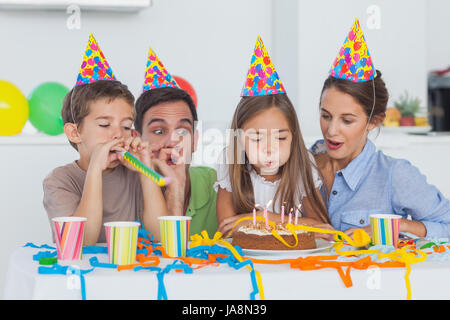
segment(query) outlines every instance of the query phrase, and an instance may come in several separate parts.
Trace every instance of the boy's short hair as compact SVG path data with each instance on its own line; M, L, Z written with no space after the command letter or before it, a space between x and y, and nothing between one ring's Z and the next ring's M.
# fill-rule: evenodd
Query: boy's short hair
M194 123L194 129L195 127L195 123L198 119L195 105L190 95L185 91L179 88L167 87L163 87L149 90L141 94L137 100L135 105L136 113L135 121L134 125L136 130L142 135L142 129L144 114L152 107L161 103L179 101L184 101L188 106L190 110L193 117Z
M92 83L79 85L72 88L69 93L65 96L61 112L63 124L69 123L73 123L80 127L83 120L90 112L90 103L91 103L100 99L107 99L108 103L116 99L124 99L132 108L133 116L135 115L134 104L134 95L129 91L127 86L116 80L99 80ZM78 150L75 143L69 142L77 150Z

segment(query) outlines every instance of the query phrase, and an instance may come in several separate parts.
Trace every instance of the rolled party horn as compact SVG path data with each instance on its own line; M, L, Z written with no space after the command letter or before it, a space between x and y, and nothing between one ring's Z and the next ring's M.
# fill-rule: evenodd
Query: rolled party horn
M108 222L104 224L106 233L107 246L108 252L109 263L120 265L134 264L136 260L136 254L138 235L138 231L140 224L139 222L119 221L114 222Z
M168 256L173 257L185 257L188 244L189 231L191 219L191 217L185 216L163 216L158 218L160 223L161 243L166 252Z
M372 235L372 241L374 245L391 245L397 247L398 243L400 218L403 218L399 215L391 214L370 214L370 219Z
M82 253L84 238L85 224L88 218L80 217L57 217L52 219L54 236L56 244L58 260L66 261L82 260Z
M122 155L127 162L128 162L141 173L151 179L161 187L169 184L173 181L170 177L164 177L162 176L158 173L147 166L129 152L121 152L117 151L117 153Z

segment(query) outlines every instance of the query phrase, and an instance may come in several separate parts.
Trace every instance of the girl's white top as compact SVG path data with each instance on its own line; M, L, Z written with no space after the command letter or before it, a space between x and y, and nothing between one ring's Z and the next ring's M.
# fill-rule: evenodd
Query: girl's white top
M250 171L250 175L253 187L255 203L260 205L259 211L260 210L265 207L267 203L271 200L273 201L276 192L280 182L280 180L272 182L266 180L261 176L252 168ZM227 162L223 150L219 156L216 166L217 176L217 182L213 185L217 193L219 186L229 192L232 192L231 184L228 170L229 168L229 162ZM315 187L320 188L322 184L322 181L316 169L313 166L312 171ZM277 199L277 202L269 206L268 210L275 213L281 213L281 202L284 200ZM299 177L299 188L302 194L302 197L306 195L301 177ZM285 217L288 216L290 208L285 207ZM308 151L311 161L315 164L313 155ZM301 199L298 199L297 203L301 203ZM294 217L296 208L294 208L293 217Z

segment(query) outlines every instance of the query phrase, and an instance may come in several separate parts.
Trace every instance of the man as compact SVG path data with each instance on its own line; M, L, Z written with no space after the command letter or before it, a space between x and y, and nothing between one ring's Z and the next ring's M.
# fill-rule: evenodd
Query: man
M140 135L142 140L153 146L154 161L156 168L162 175L171 177L174 181L163 189L169 215L180 216L184 215L192 217L190 228L190 235L199 233L205 229L211 238L217 230L216 203L216 194L213 185L216 180L216 171L208 167L191 167L192 153L196 151L198 139L198 133L196 129L197 115L194 103L189 94L180 88L167 86L168 87L153 88L143 92L136 102L135 106L136 110L135 128Z

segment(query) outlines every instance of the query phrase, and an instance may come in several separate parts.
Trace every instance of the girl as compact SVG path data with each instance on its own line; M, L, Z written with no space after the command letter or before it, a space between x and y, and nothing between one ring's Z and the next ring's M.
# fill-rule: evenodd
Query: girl
M348 81L351 75L336 71L349 70L356 62L349 59L347 68L340 66L337 58L330 74L324 83L320 101L320 124L324 140L317 141L312 148L316 161L324 180L322 192L326 202L331 223L328 228L334 228L352 234L355 228L363 228L370 234L370 214L381 213L395 213L403 217L400 223L400 232L407 232L420 237L448 237L450 233L450 203L438 189L426 182L426 177L419 170L406 160L392 158L376 150L375 146L367 137L369 132L382 124L389 96L380 71L373 69L373 64L362 81ZM363 38L357 20L348 38ZM349 54L351 58L357 53L350 50ZM354 47L353 42L348 46L344 42L344 47ZM407 220L408 214L412 219Z
M217 215L220 232L227 235L234 225L236 221L244 217L253 215L252 211L256 203L263 207L272 199L272 206L268 208L268 219L274 221L280 222L281 205L285 206L286 221L290 208L296 208L303 201L304 217L300 218L300 222L312 225L325 223L329 222L318 188L321 184L318 174L314 167L312 155L308 152L304 144L294 107L280 84L273 89L259 90L253 85L253 96L244 96L239 103L232 120L230 145L227 149L225 162L221 161L218 167L218 181L214 187L218 189L217 202ZM257 57L268 62L267 55L259 37L255 53L260 49L262 53ZM258 59L252 59L258 70L267 70L267 63L261 63L258 68ZM253 78L255 83L264 78L264 74L256 72L260 75ZM258 210L256 215L263 215L263 210ZM264 94L275 90L276 94ZM250 92L245 87L243 93ZM248 74L252 75L252 66ZM273 65L268 66L274 70ZM277 72L273 71L270 76Z

